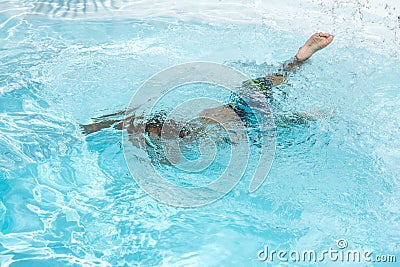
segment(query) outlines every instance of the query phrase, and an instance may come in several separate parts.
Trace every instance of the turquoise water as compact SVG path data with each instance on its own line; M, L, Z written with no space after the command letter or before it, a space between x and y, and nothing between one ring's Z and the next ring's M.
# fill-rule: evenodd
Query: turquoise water
M306 113L319 119L306 125L290 125L277 128L276 154L271 170L264 184L254 193L247 193L250 177L246 176L229 194L214 203L195 209L177 208L157 202L142 191L132 178L125 161L121 145L122 132L108 129L86 137L81 132L79 124L90 123L90 118L118 111L126 107L135 90L151 76L167 67L191 61L212 61L230 66L253 78L273 71L293 55L309 35L280 29L268 24L211 23L169 18L142 20L123 18L119 19L59 20L32 15L10 19L11 14L1 13L0 46L0 266L269 266L257 259L257 252L266 245L275 249L321 250L336 246L336 240L346 239L351 249L371 250L376 254L396 255L400 261L400 138L400 79L399 56L379 51L372 46L362 46L350 35L337 33L334 44L316 55L297 72L290 75L287 86L280 88L287 93L287 98L280 100L280 111ZM221 162L225 162L228 149L222 152ZM195 179L181 172L183 179Z

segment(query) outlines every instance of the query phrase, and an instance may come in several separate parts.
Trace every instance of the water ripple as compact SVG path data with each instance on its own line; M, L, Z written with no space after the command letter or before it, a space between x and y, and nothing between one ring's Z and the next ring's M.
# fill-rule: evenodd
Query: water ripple
M250 196L245 189L249 176L230 194L212 205L195 210L179 209L163 205L148 197L130 177L120 146L121 134L111 129L86 137L81 134L78 125L95 116L122 109L136 88L147 78L164 67L190 60L221 60L253 77L275 70L279 62L291 57L302 41L297 33L278 31L268 26L234 24L221 27L209 22L218 15L213 5L207 7L197 16L210 19L205 23L172 22L124 20L111 21L48 20L43 16L71 18L113 9L143 6L145 2L109 2L55 1L24 2L15 7L14 13L34 9L37 16L23 14L15 17L9 16L10 8L0 10L1 31L0 62L0 264L52 266L157 266L165 265L176 266L232 265L257 264L256 252L266 244L274 248L311 247L326 249L338 235L346 235L353 245L374 246L380 250L398 252L399 220L399 131L398 62L387 49L378 53L358 47L358 40L349 43L353 36L342 35L337 44L318 54L298 72L290 76L286 90L287 96L279 101L283 116L290 113L325 114L314 121L303 124L279 124L276 158L270 175L260 190ZM343 25L338 10L346 8L344 0L336 4L333 18L337 26ZM191 18L188 4L167 14L181 13L184 18ZM231 21L238 22L253 12L233 13ZM161 2L151 6L157 16L165 8ZM255 3L237 2L233 9L244 9ZM272 18L272 11L261 16L266 24ZM275 26L285 28L286 22L277 21ZM220 13L231 11L228 2ZM260 13L267 7L260 2ZM273 65L258 64L266 60ZM387 23L392 24L390 15Z

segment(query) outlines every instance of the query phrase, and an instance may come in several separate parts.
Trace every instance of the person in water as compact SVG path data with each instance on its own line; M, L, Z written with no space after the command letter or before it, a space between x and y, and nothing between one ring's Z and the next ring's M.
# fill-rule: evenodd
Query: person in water
M298 68L316 52L326 47L333 41L334 37L332 34L319 32L312 35L298 51L294 58L284 65L280 73L266 76L244 82L244 85L262 92L269 98L272 97L270 93L273 87L277 86L285 82L287 74ZM145 121L145 129L147 136L159 139L161 136L163 124L165 123L165 114L156 114L150 118L141 118L133 116L128 116L124 117L127 111L121 111L116 113L102 116L93 119L93 123L85 125L81 125L82 130L86 134L94 133L106 128L112 127L118 130L126 129L130 135L135 134L135 128L132 123L134 120L141 121ZM225 119L227 115L232 116L232 110L242 119L245 115L245 110L234 102L220 107L208 109L203 112L199 116L214 118L214 121L206 120L206 124L218 124L218 118ZM205 128L201 125L197 125L192 124L181 129L179 137L183 138L201 135ZM169 125L174 124L179 125L181 124L169 121ZM145 142L149 145L148 141Z

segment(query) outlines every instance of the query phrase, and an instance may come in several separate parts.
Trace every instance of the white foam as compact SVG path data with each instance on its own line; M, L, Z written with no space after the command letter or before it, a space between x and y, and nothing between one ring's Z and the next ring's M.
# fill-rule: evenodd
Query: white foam
M400 2L396 0L380 0L364 2L349 0L336 1L332 0L270 0L266 1L256 0L248 1L244 0L214 1L208 0L190 1L178 0L174 1L164 0L152 0L132 1L122 0L90 1L76 0L56 2L48 0L36 1L11 1L0 0L0 7L1 13L7 13L17 18L30 16L37 16L55 19L81 20L88 19L121 19L126 18L142 20L181 20L223 25L228 24L258 24L271 26L277 29L307 35L316 31L326 31L337 35L337 45L344 47L348 45L367 47L381 53L400 58L398 48L400 44Z

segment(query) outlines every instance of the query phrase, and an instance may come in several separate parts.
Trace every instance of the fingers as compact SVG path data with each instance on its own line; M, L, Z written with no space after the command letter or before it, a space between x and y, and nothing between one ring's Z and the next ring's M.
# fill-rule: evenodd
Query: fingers
M314 34L314 35L318 37L329 38L333 38L333 35L332 35L328 33L319 32Z

